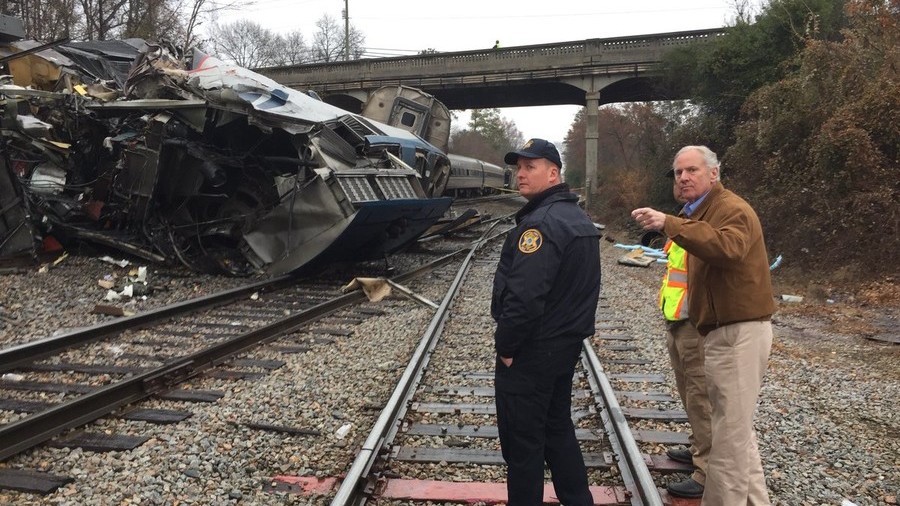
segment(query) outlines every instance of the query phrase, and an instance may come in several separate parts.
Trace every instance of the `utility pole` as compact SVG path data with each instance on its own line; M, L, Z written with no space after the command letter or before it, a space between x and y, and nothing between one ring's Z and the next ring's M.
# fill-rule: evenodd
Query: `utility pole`
M345 24L345 37L344 35L345 52L344 50L345 61L349 61L350 50L349 45L349 13L348 4L349 0L344 0L345 6L343 11Z

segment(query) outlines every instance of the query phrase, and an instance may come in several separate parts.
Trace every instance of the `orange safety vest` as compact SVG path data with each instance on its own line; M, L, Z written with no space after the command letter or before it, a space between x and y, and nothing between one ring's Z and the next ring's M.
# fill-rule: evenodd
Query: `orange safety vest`
M659 306L666 320L675 321L688 319L687 286L687 252L669 239L663 249L667 254L667 270L660 289Z

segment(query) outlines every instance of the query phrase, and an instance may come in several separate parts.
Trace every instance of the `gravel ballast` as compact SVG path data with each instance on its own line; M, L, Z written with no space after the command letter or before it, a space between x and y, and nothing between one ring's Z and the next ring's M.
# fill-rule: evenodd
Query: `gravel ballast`
M313 343L311 352L287 355L263 347L251 358L285 360L288 364L257 380L236 382L208 377L192 379L192 388L223 390L227 395L217 403L185 405L161 400L150 401L148 408L188 409L195 414L188 420L174 425L155 425L111 419L98 420L90 429L150 435L150 441L129 452L92 453L76 449L42 449L7 459L0 467L38 469L76 479L47 497L0 490L0 504L328 504L328 499L264 492L266 481L278 474L332 476L343 472L379 412L371 408L384 402L412 347L431 317L433 311L404 298L394 297L374 306L388 313L356 325L353 335L315 344L314 336L299 333L290 337L293 342ZM755 422L772 502L784 506L841 505L844 500L860 506L896 504L900 488L900 446L900 346L871 341L813 311L798 312L784 304L774 318L775 340ZM89 313L107 291L98 287L96 281L112 271L123 277L126 270L91 258L71 256L45 274L34 270L0 277L0 345L7 346L49 336L58 331L113 318ZM669 392L677 396L665 351L664 330L655 303L663 266L631 267L615 263L624 251L603 240L603 296L651 363L649 370L667 375ZM131 304L138 311L244 284L246 280L150 269L158 288L145 299ZM439 302L453 274L440 273L409 285L417 292ZM248 421L307 429L314 433L306 436L247 429ZM489 297L490 288L467 291L467 296ZM472 315L461 319L481 327L486 320ZM471 334L489 340L490 329L478 328ZM472 276L466 282L490 283L490 276ZM339 429L349 424L347 435L338 438ZM483 302L463 306L474 308L489 307Z

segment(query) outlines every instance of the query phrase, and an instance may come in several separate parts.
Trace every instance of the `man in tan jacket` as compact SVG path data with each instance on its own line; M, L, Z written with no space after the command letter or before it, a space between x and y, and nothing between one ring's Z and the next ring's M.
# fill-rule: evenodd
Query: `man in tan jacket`
M707 465L711 444L711 410L705 380L703 339L688 318L687 273L688 253L670 238L664 248L667 254L667 265L659 296L659 305L666 324L667 333L666 342L679 396L685 409L691 429L689 448L672 448L667 451L669 458L684 463L693 464L695 468L689 477L683 481L669 483L666 488L670 494L677 497L696 498L703 497ZM686 202L677 183L673 179L675 200L682 205ZM666 175L674 178L674 170L669 170Z
M774 301L768 265L768 259L759 218L748 203L719 183L719 163L715 153L704 146L686 146L677 153L673 165L676 182L687 202L683 211L684 217L668 215L650 208L634 209L631 216L646 230L661 231L688 252L688 280L689 318L704 338L705 372L711 408L712 440L702 504L707 506L770 505L753 425L753 418L772 343L771 315L774 311Z

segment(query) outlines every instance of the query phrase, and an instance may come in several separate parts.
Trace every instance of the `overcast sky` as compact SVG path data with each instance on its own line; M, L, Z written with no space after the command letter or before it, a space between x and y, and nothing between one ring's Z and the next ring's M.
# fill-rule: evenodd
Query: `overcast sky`
M604 1L566 0L538 1L456 0L441 2L426 0L349 0L350 23L365 35L367 52L373 56L408 55L430 48L440 51L461 51L488 48L498 39L502 47L723 27L734 19L734 0L608 0ZM254 6L220 16L220 22L226 23L240 18L252 20L279 33L300 30L308 44L312 41L316 22L326 13L342 24L345 0L257 0ZM560 143L580 106L545 106L502 109L502 115L513 120L526 138L541 137ZM468 113L457 111L461 125L468 121Z

